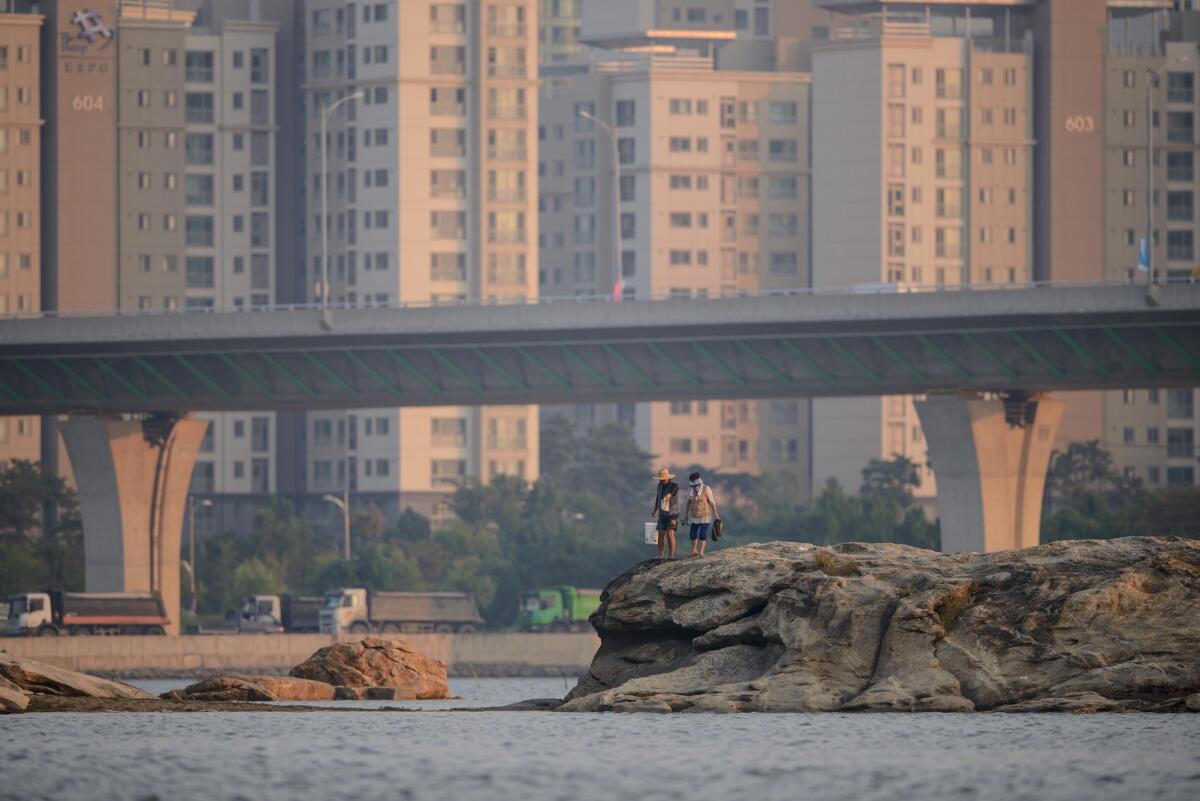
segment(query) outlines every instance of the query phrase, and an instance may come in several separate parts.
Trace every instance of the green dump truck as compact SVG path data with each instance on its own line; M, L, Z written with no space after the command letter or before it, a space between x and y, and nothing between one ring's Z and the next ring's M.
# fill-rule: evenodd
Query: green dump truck
M533 632L554 632L587 631L591 629L588 618L599 606L601 591L576 588L572 586L561 585L523 593L520 597L518 624L520 629Z

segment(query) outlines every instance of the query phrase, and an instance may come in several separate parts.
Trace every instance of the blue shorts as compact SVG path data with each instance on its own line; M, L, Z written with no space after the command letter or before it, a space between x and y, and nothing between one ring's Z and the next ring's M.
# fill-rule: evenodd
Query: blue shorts
M711 523L692 523L690 526L690 540L695 541L706 541L712 529L713 524Z

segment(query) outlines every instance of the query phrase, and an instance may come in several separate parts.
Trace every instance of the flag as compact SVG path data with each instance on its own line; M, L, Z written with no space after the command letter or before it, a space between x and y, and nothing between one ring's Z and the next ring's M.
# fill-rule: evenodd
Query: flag
M1139 242L1138 263L1138 270L1145 272L1149 270L1149 253L1148 242L1146 238L1142 237Z
M623 297L623 281L619 276L615 283L612 296L612 302L620 302Z

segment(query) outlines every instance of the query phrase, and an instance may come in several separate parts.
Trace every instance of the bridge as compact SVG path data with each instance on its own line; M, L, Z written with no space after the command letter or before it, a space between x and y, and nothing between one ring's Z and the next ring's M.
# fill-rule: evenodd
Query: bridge
M340 309L286 308L235 312L90 315L0 319L0 414L71 414L61 429L80 491L89 590L160 590L170 610L178 609L179 540L191 471L206 425L188 412L494 404L537 404L698 399L911 394L927 396L916 404L938 480L943 549L992 551L1037 544L1045 472L1063 408L1049 391L1187 386L1200 384L1200 284L1163 285L1152 303L1143 286L1054 287L866 294L791 292L708 300L687 299L615 303L561 300L514 305Z

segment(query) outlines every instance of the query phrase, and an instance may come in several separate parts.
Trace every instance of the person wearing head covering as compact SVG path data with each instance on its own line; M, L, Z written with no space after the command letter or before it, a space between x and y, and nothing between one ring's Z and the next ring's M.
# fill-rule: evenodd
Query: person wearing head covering
M720 518L712 490L703 481L700 473L694 472L689 475L689 490L682 518L685 523L690 522L691 557L704 557L707 543L714 521Z
M669 559L674 559L676 545L675 534L679 519L679 485L672 480L675 476L665 467L661 467L656 476L658 482L655 501L650 519L657 519L658 545L658 558L664 558L664 552Z

